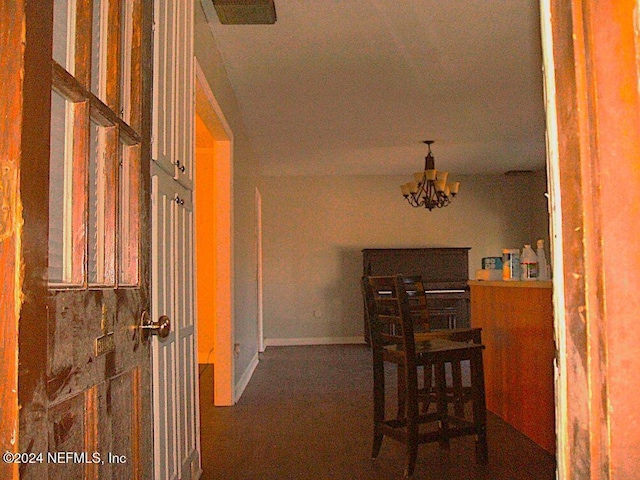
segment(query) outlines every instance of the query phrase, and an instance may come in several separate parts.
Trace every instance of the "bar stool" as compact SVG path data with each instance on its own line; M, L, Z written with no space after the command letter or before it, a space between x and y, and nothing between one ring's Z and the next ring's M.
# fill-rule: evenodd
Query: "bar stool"
M364 277L363 284L372 349L374 382L373 394L374 406L374 434L372 457L378 456L385 435L404 443L406 447L405 477L411 476L415 468L418 446L423 443L438 442L442 448L448 448L451 438L468 435L476 435L475 450L476 463L484 464L488 463L488 451L486 433L486 411L482 357L483 345L477 343L457 342L444 337L415 340L414 327L415 307L413 313L402 275L392 277ZM445 364L459 364L463 361L470 361L471 380L470 393L472 408L472 420L449 413L445 372ZM397 399L405 404L397 418L387 418L385 411L385 362L397 365L402 388ZM433 368L436 385L418 386L418 367ZM435 400L436 412L420 411L420 403L431 402L432 396ZM420 429L428 423L437 425L435 430Z
M453 307L444 307L435 309L429 304L425 290L425 285L420 275L402 276L410 307L414 329L415 341L424 341L436 338L443 338L455 341L465 342L482 343L481 334L482 328L455 328L455 320L457 309ZM470 402L470 387L463 384L462 366L458 363L452 363L451 368L451 382L447 384L447 400L454 405L456 415L464 416L464 403ZM447 316L449 328L433 330L431 321L434 316L434 311L437 316ZM425 366L424 371L424 385L431 384L435 372ZM400 384L399 393L400 400L403 388ZM435 398L432 393L431 400Z

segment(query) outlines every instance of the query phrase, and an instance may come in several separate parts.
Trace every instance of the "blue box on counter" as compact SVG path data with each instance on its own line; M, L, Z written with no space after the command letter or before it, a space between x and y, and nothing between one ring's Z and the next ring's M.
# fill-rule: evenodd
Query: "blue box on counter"
M502 264L502 257L486 257L482 258L482 269L495 270L502 270L503 265Z

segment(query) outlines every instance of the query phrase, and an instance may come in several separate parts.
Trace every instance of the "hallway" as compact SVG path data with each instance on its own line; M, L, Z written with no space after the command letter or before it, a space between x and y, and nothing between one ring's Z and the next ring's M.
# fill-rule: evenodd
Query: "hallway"
M399 442L385 438L380 456L375 462L370 459L372 428L371 386L372 382L370 351L365 345L333 345L329 346L271 347L264 353L251 381L237 405L233 407L212 407L212 365L200 366L201 422L203 480L247 480L402 479L404 454ZM472 438L453 439L450 451L440 450L437 444L424 445L420 447L414 478L440 480L508 479L513 480L550 480L554 478L555 461L553 457L494 415L489 414L488 425L490 460L487 467L475 465Z

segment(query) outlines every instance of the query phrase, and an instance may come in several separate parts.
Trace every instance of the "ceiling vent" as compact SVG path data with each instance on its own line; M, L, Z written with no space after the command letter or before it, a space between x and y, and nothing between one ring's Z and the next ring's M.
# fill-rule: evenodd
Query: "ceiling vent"
M221 23L225 25L247 25L274 24L276 21L276 14L274 0L212 0L217 14Z

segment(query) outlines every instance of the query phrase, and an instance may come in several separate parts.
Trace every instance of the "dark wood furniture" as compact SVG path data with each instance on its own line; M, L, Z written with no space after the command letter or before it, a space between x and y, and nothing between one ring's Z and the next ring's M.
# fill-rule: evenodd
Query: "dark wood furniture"
M425 286L421 276L403 276L404 287L407 297L413 324L414 336L417 341L425 341L440 338L461 342L472 342L478 344L482 343L481 333L483 329L475 327L471 328L432 329ZM451 366L451 385L447 385L447 402L453 404L456 415L464 416L464 403L470 401L471 389L469 385L463 385L462 365L454 362ZM424 370L424 385L431 384L433 373L430 368ZM403 375L399 375L398 384L399 402L401 402L401 393L404 387L401 383ZM434 392L430 398L434 401Z
M486 434L486 413L482 356L483 344L457 342L442 338L417 341L413 326L414 312L401 275L393 276L372 276L363 278L363 288L371 335L374 381L374 438L372 452L372 458L378 457L385 434L406 445L406 456L405 477L413 474L419 444L437 442L444 448L448 448L450 438L468 435L476 435L476 462L483 465L489 461ZM472 416L470 420L449 411L445 370L446 364L459 365L464 361L470 361ZM398 411L398 417L391 419L386 416L385 363L395 364L398 368L399 383L404 387L397 398L405 404ZM435 384L433 388L430 380L419 385L418 378L418 367L434 372ZM435 397L435 412L428 409ZM432 428L426 428L429 423Z
M554 324L551 282L489 282L471 281L471 289L473 325L483 329L483 341L487 348L485 354L486 390L487 408L549 452L555 454L556 448L555 421L554 372L555 345L554 340Z
M366 249L362 250L363 258L363 276L384 276L400 274L407 276L421 276L427 292L430 323L432 329L454 328L470 328L470 299L468 283L468 253L470 248L398 248ZM364 322L365 339L369 342L366 316Z

